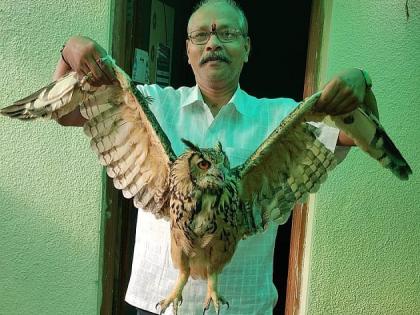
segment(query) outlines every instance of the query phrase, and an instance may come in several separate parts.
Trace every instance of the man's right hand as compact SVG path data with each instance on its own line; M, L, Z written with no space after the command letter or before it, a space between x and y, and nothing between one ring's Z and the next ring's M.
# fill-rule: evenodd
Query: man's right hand
M88 37L82 36L72 36L67 42L62 52L63 57L72 70L78 73L81 77L88 76L89 78L88 83L94 86L109 85L116 81L115 75L112 69L110 62L101 58L108 56L106 50L93 40Z
M106 50L93 40L87 37L81 36L72 36L67 42L62 52L62 58L61 56L54 73L53 79L56 80L63 76L70 71L74 71L78 73L81 79L86 76L89 77L88 83L93 86L110 85L116 82L115 74L110 63L109 59L102 60L101 58L107 56ZM81 114L79 108L77 108L72 112L58 119L58 123L64 126L83 126L86 120Z

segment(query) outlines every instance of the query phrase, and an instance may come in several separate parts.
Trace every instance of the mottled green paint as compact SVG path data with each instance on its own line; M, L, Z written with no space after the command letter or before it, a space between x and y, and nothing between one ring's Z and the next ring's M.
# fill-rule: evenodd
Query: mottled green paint
M25 123L0 117L0 310L0 314L14 315L29 314L55 315L59 314L84 315L99 314L101 263L100 247L102 235L101 226L101 169L89 147L89 142L80 129L64 128L52 122ZM27 1L1 0L0 5L0 81L2 88L0 95L0 107L7 105L50 82L55 65L59 57L59 50L68 37L74 34L85 34L94 38L105 47L109 46L110 12L111 0L83 1L43 0Z
M382 123L410 163L414 174L408 182L402 182L358 150L354 148L347 158L332 174L317 196L313 218L310 258L308 292L306 314L374 314L405 315L420 314L420 156L419 147L420 129L419 125L420 111L420 7L419 1L408 1L409 19L406 14L405 0L351 0L334 0L329 35L324 47L328 62L326 72L329 78L346 67L363 67L369 72L373 80L373 89L377 97Z

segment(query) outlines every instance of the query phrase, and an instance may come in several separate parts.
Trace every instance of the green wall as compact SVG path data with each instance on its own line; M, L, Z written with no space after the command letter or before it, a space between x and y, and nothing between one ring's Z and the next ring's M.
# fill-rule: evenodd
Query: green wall
M420 113L420 1L408 0L409 18L406 17L405 0L334 0L328 38L324 45L324 60L328 61L325 71L327 78L347 67L364 67L371 75L383 125L411 165L414 174L408 182L401 181L357 149L353 149L347 158L333 173L317 195L311 228L309 278L306 314L376 314L403 315L420 314L420 152L419 147L420 129L419 125Z
M89 143L81 129L64 128L53 122L25 123L0 117L0 314L46 314L82 315L99 314L101 266L100 250L101 238L101 169L89 147ZM105 47L109 46L110 14L111 0L82 1L48 0L27 1L0 0L0 82L2 89L0 96L0 107L7 105L49 83L58 58L61 46L69 36L80 33L93 37Z

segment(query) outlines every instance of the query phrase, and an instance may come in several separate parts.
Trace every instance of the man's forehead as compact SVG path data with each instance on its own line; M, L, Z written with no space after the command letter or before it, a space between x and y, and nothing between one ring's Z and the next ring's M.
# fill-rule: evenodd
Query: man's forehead
M189 29L190 31L199 30L212 30L210 31L217 30L234 29L238 29L240 28L239 24L235 23L217 23L216 21L213 23L202 23L198 25L191 25Z
M240 16L238 12L231 6L220 2L218 6L210 5L210 4L202 7L195 12L191 17L188 26L189 31L190 30L203 28L207 28L211 29L215 25L217 29L224 27L234 27L236 28L240 27Z

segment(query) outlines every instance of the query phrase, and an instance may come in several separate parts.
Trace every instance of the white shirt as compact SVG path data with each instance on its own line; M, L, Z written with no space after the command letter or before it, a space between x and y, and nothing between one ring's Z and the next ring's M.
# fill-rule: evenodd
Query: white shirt
M214 117L205 103L198 87L173 89L169 87L163 89L157 85L137 86L144 95L152 96L153 102L150 107L170 141L175 152L179 156L186 149L180 139L184 138L201 147L213 147L219 140L233 167L244 162L257 148L263 141L298 104L294 100L287 98L269 99L265 98L259 99L249 95L238 87L230 101L222 107L218 114ZM218 291L230 304L229 315L246 315L251 314L270 315L277 301L277 292L273 282L273 257L277 226L271 225L266 232L251 237L240 242L232 259L219 276ZM158 313L155 307L158 302L166 297L173 288L179 272L173 267L170 254L170 229L169 222L156 219L152 214L139 210L131 278L126 295L126 301L134 306L151 312ZM202 314L207 287L207 280L194 280L190 278L183 291L183 302L179 309L179 313L188 315ZM323 143L333 152L339 131L333 128L322 133ZM172 315L172 305L166 310L165 315ZM207 314L215 314L213 304ZM283 218L286 222L290 213Z

